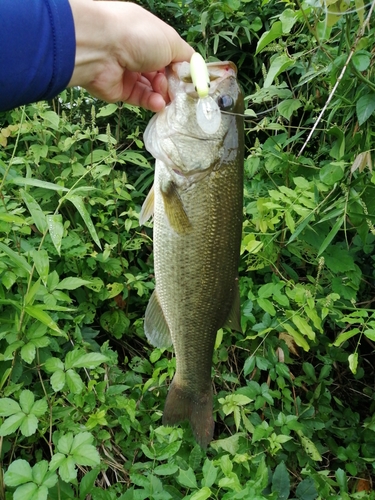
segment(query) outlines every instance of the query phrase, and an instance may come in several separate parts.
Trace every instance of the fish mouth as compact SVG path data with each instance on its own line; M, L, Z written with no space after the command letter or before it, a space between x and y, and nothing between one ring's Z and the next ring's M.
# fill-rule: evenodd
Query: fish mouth
M177 93L182 91L194 98L198 99L199 97L191 78L190 65L188 62L181 62L177 63L173 63L166 68L166 74L168 82L168 91L171 101L175 99ZM237 73L237 69L234 63L230 61L223 62L216 62L208 63L207 65L210 81L209 95L215 94L220 84L229 77L236 77Z

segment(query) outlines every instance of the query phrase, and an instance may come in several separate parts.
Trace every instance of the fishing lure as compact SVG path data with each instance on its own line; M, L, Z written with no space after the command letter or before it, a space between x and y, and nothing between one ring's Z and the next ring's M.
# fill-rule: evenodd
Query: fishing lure
M194 84L199 97L197 104L196 115L197 122L200 128L207 134L214 134L220 128L221 118L220 108L213 98L209 95L210 81L209 73L205 62L203 58L199 53L195 52L192 56L190 62L190 70L192 81Z

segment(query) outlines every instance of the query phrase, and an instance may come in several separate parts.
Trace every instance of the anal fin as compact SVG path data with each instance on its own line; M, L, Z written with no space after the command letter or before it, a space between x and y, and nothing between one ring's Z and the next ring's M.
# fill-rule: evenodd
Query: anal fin
M159 301L156 290L151 295L146 311L144 323L144 331L149 342L156 347L170 347L172 344L171 334Z

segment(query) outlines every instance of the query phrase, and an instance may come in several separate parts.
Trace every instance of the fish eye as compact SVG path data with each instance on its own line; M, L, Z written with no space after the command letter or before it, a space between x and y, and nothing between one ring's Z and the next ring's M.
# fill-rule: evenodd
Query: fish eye
M219 96L217 100L217 103L220 109L224 111L227 111L231 109L233 105L233 100L231 96L227 95L221 95L223 96Z

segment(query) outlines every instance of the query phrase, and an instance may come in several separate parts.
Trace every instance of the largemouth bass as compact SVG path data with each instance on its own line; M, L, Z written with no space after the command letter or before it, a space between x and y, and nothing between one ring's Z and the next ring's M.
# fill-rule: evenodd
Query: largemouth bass
M243 113L243 99L236 77L237 70L232 62L208 63L210 82L209 96L215 100L222 111L220 128L213 134L204 133L198 124L196 111L199 98L192 82L188 63L176 63L166 68L171 102L164 110L153 117L147 126L144 137L147 150L156 158L154 186L145 200L140 217L141 224L154 214L154 259L156 287L146 309L144 328L149 342L158 348L173 345L176 357L176 371L167 396L163 416L163 425L174 425L187 419L190 423L196 441L205 449L212 439L214 428L211 372L213 350L218 329L225 326L240 330L239 298L237 277L242 227L243 184L243 118L237 115Z

